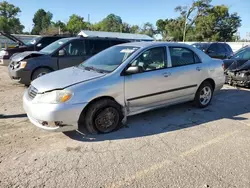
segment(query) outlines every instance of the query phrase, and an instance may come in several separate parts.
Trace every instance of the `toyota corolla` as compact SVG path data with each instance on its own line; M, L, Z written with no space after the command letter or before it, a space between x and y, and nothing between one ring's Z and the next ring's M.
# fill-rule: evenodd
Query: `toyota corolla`
M194 101L198 107L204 108L208 106L212 99L214 92L220 90L225 82L225 78L223 70L223 62L217 59L213 59L201 51L189 45L176 43L154 42L139 42L137 43L128 43L111 47L99 53L78 66L65 69L49 74L34 80L25 93L23 99L23 106L31 122L35 125L45 130L52 131L69 131L84 128L90 133L107 133L118 129L122 124L126 122L127 117L133 115L158 108L189 101Z

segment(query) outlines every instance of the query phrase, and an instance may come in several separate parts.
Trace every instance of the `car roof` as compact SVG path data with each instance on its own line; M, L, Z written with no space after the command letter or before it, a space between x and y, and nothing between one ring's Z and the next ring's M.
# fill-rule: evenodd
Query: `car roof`
M169 46L188 47L186 46L190 47L190 45L184 43L170 42L132 42L128 43L120 44L117 46L133 46L142 48L151 47L162 45Z

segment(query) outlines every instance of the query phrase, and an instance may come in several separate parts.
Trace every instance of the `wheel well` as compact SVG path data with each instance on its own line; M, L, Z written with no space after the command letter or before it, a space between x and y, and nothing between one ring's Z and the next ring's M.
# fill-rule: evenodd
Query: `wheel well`
M210 78L205 80L201 83L208 82L212 85L214 91L215 87L215 83L213 79Z
M32 80L33 75L36 70L43 68L50 69L48 70L54 71L51 67L45 66L40 66L38 67L37 67L33 70L31 74L31 78L30 79Z
M85 108L83 109L80 115L78 122L79 122L82 117L84 118L86 112L89 107L90 106L97 101L107 99L111 100L115 102L121 106L120 104L116 102L116 101L113 97L107 96L104 96L96 98L89 102Z

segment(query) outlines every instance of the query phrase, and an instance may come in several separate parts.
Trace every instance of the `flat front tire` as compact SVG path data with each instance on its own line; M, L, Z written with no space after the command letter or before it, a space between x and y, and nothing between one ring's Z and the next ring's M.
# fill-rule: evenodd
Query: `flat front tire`
M84 117L80 118L81 126L85 126L84 127L88 132L92 134L103 133L108 133L118 129L120 127L123 116L121 106L114 101L110 99L104 99L95 102L91 104L90 105L87 109L85 114Z
M211 102L213 95L213 89L212 85L208 82L206 81L202 83L198 89L195 96L195 102L197 107L204 108L208 106Z

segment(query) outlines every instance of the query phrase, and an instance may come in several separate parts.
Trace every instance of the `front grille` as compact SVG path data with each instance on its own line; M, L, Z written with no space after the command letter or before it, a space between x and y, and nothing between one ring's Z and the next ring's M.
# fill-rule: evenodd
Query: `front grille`
M31 98L29 99L34 99L37 94L38 90L34 87L31 85L30 86L28 89L28 96Z

